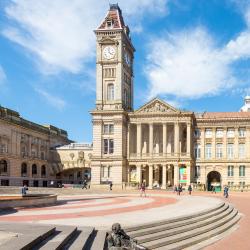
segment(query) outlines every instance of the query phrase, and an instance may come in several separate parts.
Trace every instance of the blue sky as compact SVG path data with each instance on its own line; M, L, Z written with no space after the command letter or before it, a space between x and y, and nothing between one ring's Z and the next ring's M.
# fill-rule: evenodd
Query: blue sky
M122 10L125 21L130 27L133 42L136 49L135 60L135 109L139 107L152 98L158 96L176 107L199 112L204 111L238 111L243 104L243 97L250 93L250 0L132 0L120 0L119 4ZM95 100L95 36L93 31L106 15L109 1L103 0L52 0L0 0L0 105L19 111L22 117L40 124L52 124L68 131L69 137L76 141L92 142L92 126L89 111L94 108Z

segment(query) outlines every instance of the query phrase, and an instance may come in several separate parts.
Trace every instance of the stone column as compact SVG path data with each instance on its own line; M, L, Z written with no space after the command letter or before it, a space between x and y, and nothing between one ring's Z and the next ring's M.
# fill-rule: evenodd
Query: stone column
M239 138L238 133L239 127L236 127L235 130L235 135L234 150L234 155L233 159L238 158L239 156ZM245 149L245 154L247 158L248 150L247 146L248 140L246 140ZM239 173L238 171L237 169L237 173ZM226 152L227 154L227 149ZM227 147L227 144L226 145Z
M141 123L137 124L137 156L140 157L141 155L141 124L139 124Z
M151 157L153 153L153 123L150 123L149 126L149 151Z
M216 128L212 128L212 142L211 146L212 148L211 147L212 153L212 159L216 159Z
M201 153L201 157L199 158L204 159L205 157L205 130L206 129L202 128L200 130L201 135L200 136L200 141Z
M131 126L132 125L128 124L127 135L127 156L129 159L130 155L130 134Z
M128 165L127 170L127 182L130 183L130 165Z
M141 179L141 165L139 164L140 165L136 165L137 175L137 182L140 184L142 180Z
M165 165L162 165L162 189L166 189L167 183L166 177L167 171L167 165L163 164Z
M167 124L165 123L163 123L163 155L165 156L167 152Z
M174 150L175 156L179 156L179 151L180 147L179 142L179 123L175 123L174 128Z
M190 156L190 149L192 144L191 139L191 124L189 123L187 123L187 141L186 139L187 146L186 144L187 148L186 146L187 152L187 156Z
M227 159L227 127L224 127L223 130L223 158L226 159ZM235 156L235 151L237 146L235 143L234 148L234 154Z
M187 184L188 186L191 182L191 169L190 164L189 162L186 166L187 176Z
M151 163L149 166L149 188L152 189L153 185L153 166Z
M174 167L174 185L178 185L179 183L179 168L178 164L175 164Z

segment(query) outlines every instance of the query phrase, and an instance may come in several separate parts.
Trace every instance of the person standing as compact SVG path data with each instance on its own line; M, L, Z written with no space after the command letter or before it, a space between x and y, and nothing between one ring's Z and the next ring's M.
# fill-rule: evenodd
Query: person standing
M28 187L25 185L23 185L22 189L21 187L21 192L22 196L25 196L27 193Z
M212 193L215 193L216 195L216 191L215 186L212 186Z
M192 189L192 187L189 183L188 189L189 195L191 195Z
M229 190L228 186L225 186L224 189L224 197L227 198L228 198L229 194L228 195Z
M140 188L140 196L142 197L143 193L145 198L146 196L146 192L145 191L146 187L145 182L142 182Z

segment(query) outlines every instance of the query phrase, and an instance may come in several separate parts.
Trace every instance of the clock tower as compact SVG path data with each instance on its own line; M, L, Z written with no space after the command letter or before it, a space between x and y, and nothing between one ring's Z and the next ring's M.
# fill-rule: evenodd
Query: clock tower
M117 4L111 4L108 12L105 18L95 32L97 39L96 52L97 50L96 65L96 70L97 74L96 83L96 109L101 110L120 110L133 111L133 68L134 48L131 42L130 34L128 26L126 26L123 19L121 10Z
M95 31L96 37L96 108L91 112L93 125L93 153L91 167L92 176L91 185L98 185L111 182L115 185L120 185L127 180L127 150L128 112L133 111L133 62L135 50L131 41L129 28L125 24L121 10L117 4L111 4L106 17Z

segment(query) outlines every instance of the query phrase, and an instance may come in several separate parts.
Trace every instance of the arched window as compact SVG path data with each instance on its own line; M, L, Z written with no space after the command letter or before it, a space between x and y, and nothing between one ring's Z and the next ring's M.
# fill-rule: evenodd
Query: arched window
M32 175L37 175L37 166L38 165L34 164L32 166Z
M1 160L0 163L0 175L6 175L8 170L8 165L6 160Z
M41 167L41 176L46 176L46 167L47 166L43 165Z
M114 100L114 84L108 84L107 89L107 100Z
M21 168L21 176L27 176L27 164L26 163L22 163Z

